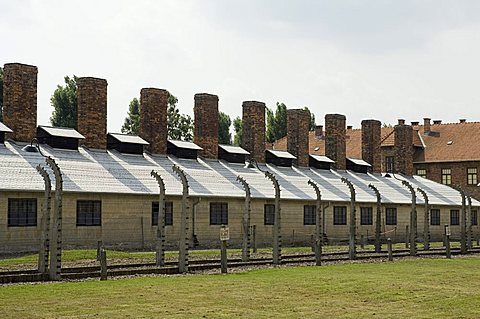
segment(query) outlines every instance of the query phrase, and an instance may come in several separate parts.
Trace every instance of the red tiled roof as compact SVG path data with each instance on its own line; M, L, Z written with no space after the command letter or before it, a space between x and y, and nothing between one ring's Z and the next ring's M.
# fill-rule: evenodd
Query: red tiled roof
M480 122L468 122L464 123L457 123L435 124L431 125L432 135L424 135L423 130L423 125L414 126L413 145L420 147L425 145L424 152L419 152L414 161L419 162L431 162L480 160ZM361 129L352 129L347 130L346 149L347 157L356 158L361 158ZM317 138L314 131L309 131L309 142L310 154L325 155L325 146L324 137ZM393 127L386 127L381 129L381 146L394 146L394 140ZM287 150L287 138L284 137L266 147L278 150Z

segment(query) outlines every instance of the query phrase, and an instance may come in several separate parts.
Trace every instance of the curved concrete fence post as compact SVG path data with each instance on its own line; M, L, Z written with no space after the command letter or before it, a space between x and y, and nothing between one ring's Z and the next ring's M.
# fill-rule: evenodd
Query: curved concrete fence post
M343 177L340 179L349 187L350 193L350 199L351 197L350 205L349 232L349 259L354 260L356 257L356 213L355 215L356 209L355 210L356 200L356 194L355 189L352 183L347 178Z
M163 180L161 176L153 170L151 172L151 176L156 179L159 187L159 206L157 227L156 242L156 266L165 266L165 185Z
M410 241L410 255L415 257L417 250L416 244L417 240L417 223L416 200L416 194L414 189L411 184L407 181L406 180L402 180L402 184L406 187L407 187L411 194L411 202L410 225L410 233L409 237Z
M243 238L242 241L242 261L246 262L250 260L250 227L251 205L251 193L249 185L244 178L239 175L236 180L241 183L246 193L245 198L245 202L242 221Z
M54 203L53 224L52 228L50 246L51 254L49 272L49 276L51 280L60 280L61 278L62 243L62 212L63 190L63 180L61 170L53 158L47 156L46 161L47 165L52 169L55 176L55 194Z
M377 202L376 203L376 212L375 233L375 252L380 254L381 250L381 216L382 210L381 195L376 186L372 184L367 185L374 191L376 198Z
M38 172L42 177L44 181L45 186L44 199L44 204L42 216L41 221L41 233L39 254L38 263L38 272L44 274L48 274L49 250L50 250L49 235L50 222L51 202L51 180L46 170L41 165L37 165L36 168Z
M275 191L275 213L274 217L273 238L273 264L277 265L281 264L281 248L282 244L281 233L281 218L280 195L280 187L277 179L272 173L268 171L264 173L266 178L272 181Z
M467 249L471 249L472 247L472 200L470 195L467 195L467 210L468 214L467 219Z
M455 188L460 194L462 199L462 203L460 221L461 235L460 233L461 254L463 254L467 253L467 243L466 236L467 238L466 223L466 194L464 190L464 189L459 186L454 186L454 190Z
M180 232L179 249L179 256L178 265L180 273L184 273L188 271L188 256L189 244L188 231L189 211L190 207L189 202L189 186L188 181L186 175L182 169L176 165L173 165L172 169L179 177L182 183L183 188L182 193L182 204Z
M424 226L423 230L424 244L424 250L429 250L430 248L430 226L429 228L430 222L430 207L429 200L428 196L424 190L420 188L417 188L417 191L423 196L425 204L424 205L424 222L423 220Z
M316 204L315 227L315 253L316 265L319 266L321 265L321 257L322 251L323 233L321 215L322 214L321 199L321 192L317 184L313 181L309 179L308 183L314 190L316 194Z

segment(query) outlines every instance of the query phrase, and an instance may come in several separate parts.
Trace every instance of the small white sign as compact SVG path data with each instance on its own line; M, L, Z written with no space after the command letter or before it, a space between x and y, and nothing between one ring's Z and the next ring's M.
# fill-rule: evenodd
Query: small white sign
M223 226L220 229L220 240L225 241L230 239L229 231L229 227Z
M448 226L446 226L445 229L446 236L451 236L451 234L450 227Z

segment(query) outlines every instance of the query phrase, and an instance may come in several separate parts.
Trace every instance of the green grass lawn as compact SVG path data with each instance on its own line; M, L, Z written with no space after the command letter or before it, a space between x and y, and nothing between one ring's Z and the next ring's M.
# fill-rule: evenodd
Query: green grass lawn
M474 257L450 259L403 259L391 263L347 264L312 267L265 269L225 275L196 275L161 277L147 277L102 281L64 282L0 286L0 312L2 318L480 318L480 258Z

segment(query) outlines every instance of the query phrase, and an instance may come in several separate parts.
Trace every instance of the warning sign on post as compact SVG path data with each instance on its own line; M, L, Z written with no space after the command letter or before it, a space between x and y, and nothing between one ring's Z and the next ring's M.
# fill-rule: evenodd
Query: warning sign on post
M226 241L230 239L229 232L229 227L225 226L222 226L220 229L220 240L222 241Z

